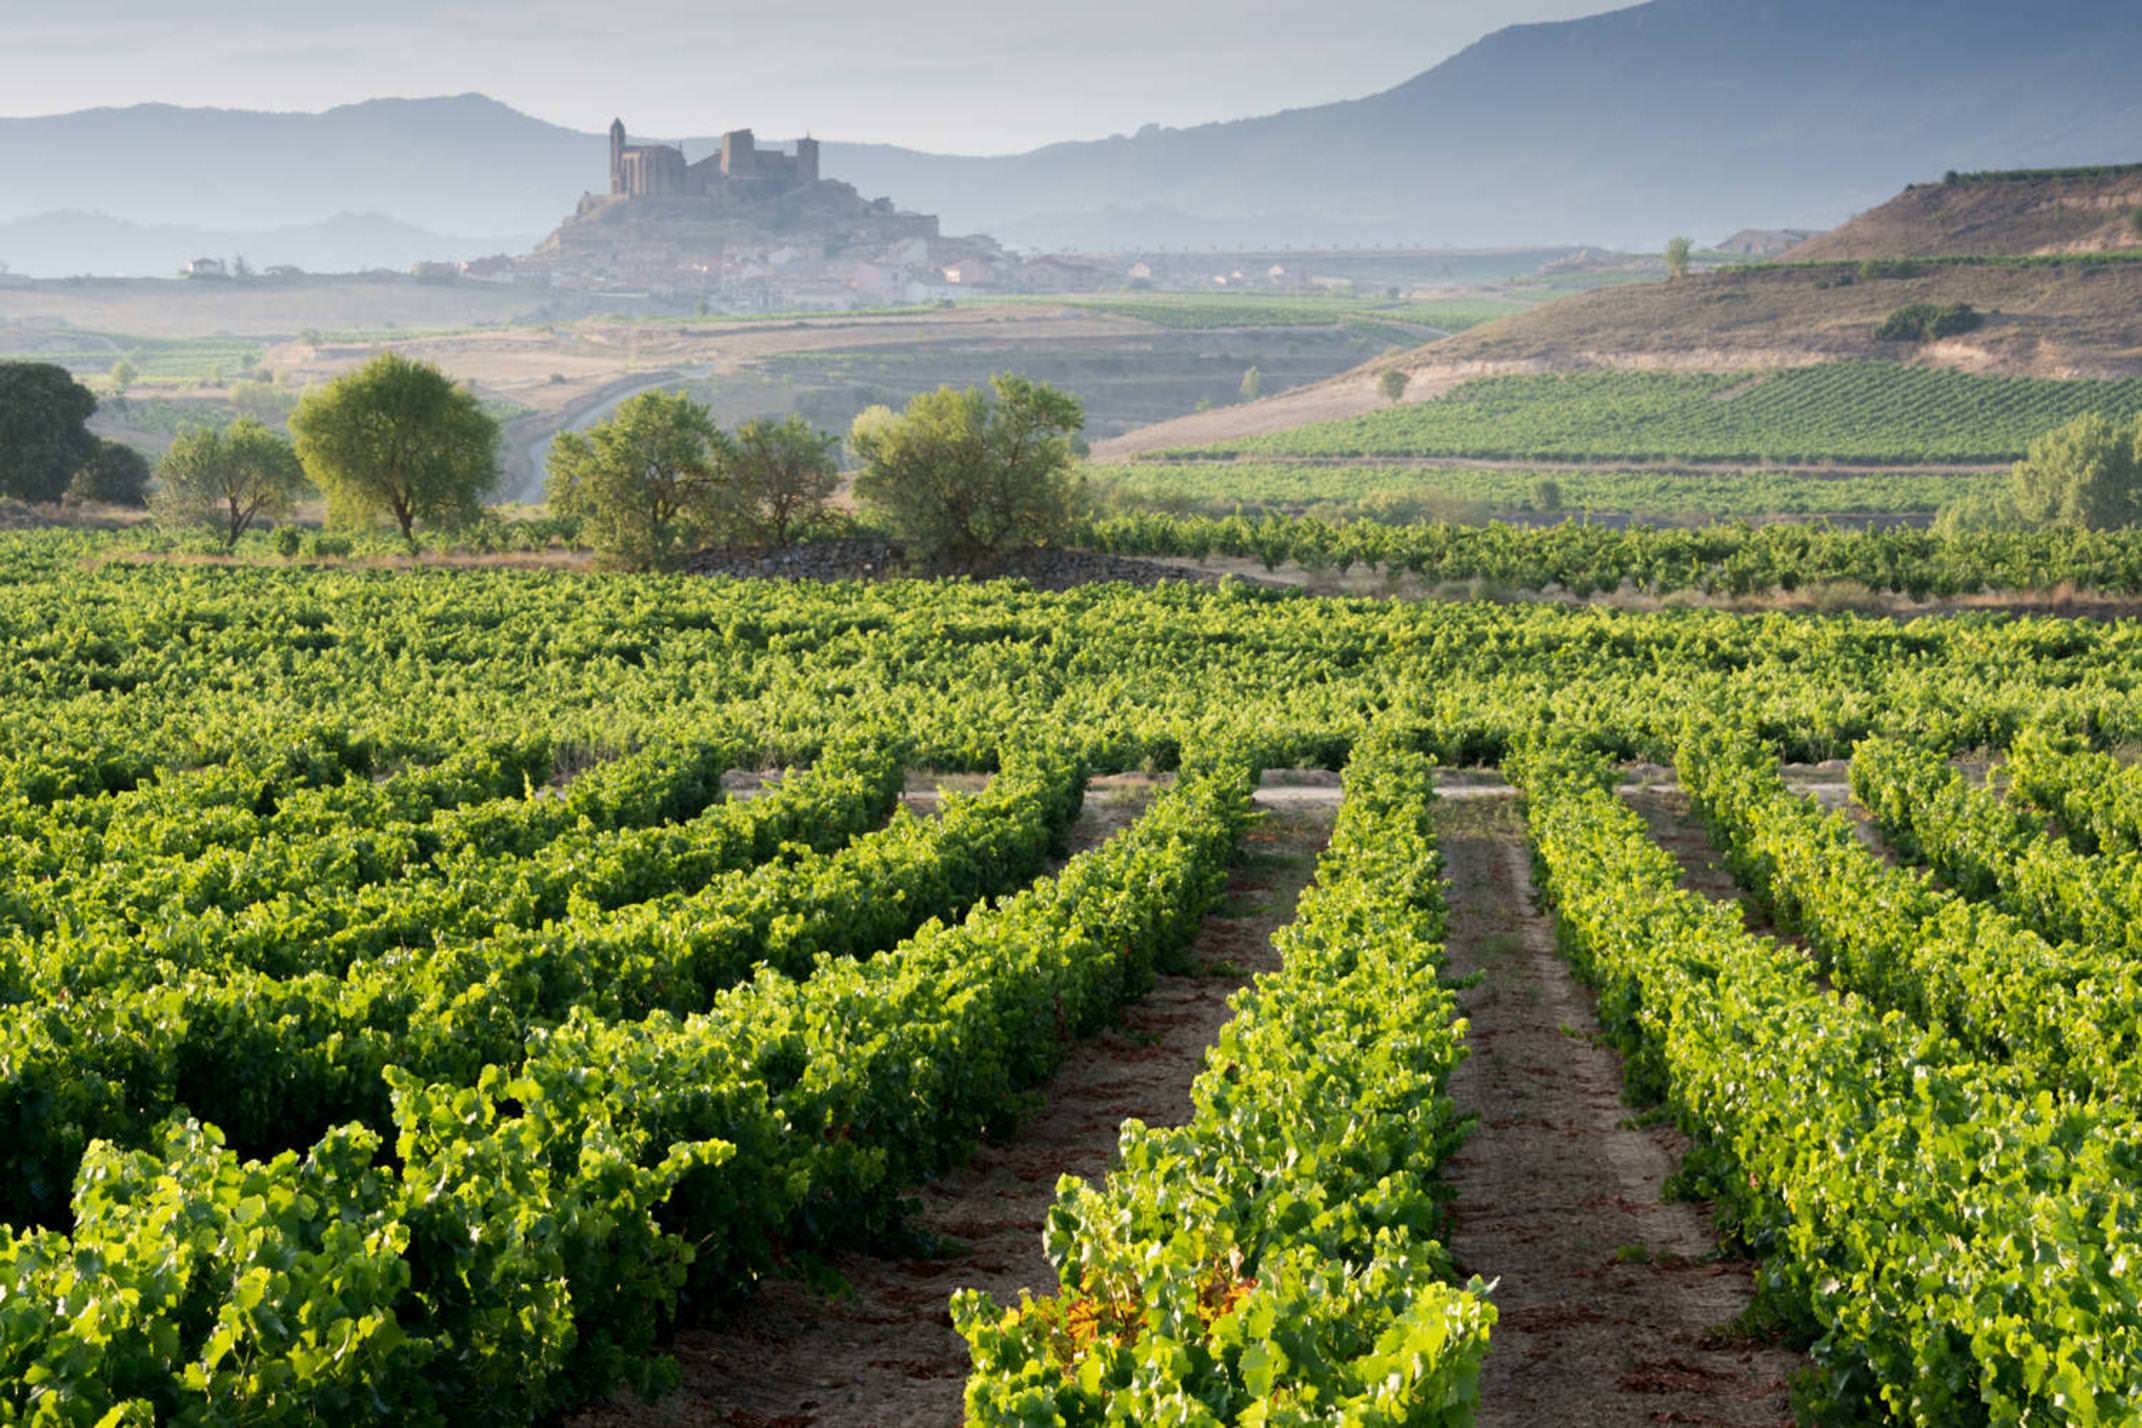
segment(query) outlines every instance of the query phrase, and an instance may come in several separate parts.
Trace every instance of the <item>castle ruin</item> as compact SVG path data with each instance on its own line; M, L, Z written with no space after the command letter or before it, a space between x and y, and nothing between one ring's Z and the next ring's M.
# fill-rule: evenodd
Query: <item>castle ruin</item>
M610 195L625 198L700 197L748 202L814 186L820 182L820 145L814 138L798 140L793 154L760 148L749 128L724 134L717 152L695 163L688 163L681 149L673 145L629 144L626 127L620 118L610 128Z

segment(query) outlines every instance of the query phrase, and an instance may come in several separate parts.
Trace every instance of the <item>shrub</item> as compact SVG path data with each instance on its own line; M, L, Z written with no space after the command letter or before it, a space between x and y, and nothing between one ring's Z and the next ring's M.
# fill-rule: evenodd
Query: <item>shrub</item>
M1386 401L1393 404L1402 401L1410 385L1410 374L1398 368L1393 368L1385 371L1379 379L1379 391Z
M721 471L728 444L706 408L679 393L651 391L623 403L611 417L586 432L561 432L550 450L547 496L553 512L583 518L590 543L604 562L632 569L657 568L708 541L718 529L722 496Z
M120 443L100 439L95 455L73 476L67 493L76 500L107 505L139 508L147 505L150 476L148 461L139 451Z
M850 442L863 468L855 482L856 496L913 546L917 555L935 567L973 570L989 567L1012 548L1045 545L1060 537L1070 523L1073 493L1071 437L1083 428L1083 410L1078 400L1045 384L1006 374L993 379L991 392L945 388L918 396L899 417L881 406L857 417Z
M331 515L340 522L366 524L387 516L412 543L416 523L450 527L466 524L480 514L482 497L496 484L499 429L476 396L432 366L390 353L304 397L289 421L306 474L327 496Z
M256 422L242 417L225 431L192 427L182 431L159 466L156 502L160 518L169 523L211 526L229 549L256 520L287 514L305 485L304 473L289 441Z
M1976 330L1984 324L1984 316L1968 303L1943 305L1918 303L1893 311L1877 328L1874 334L1877 340L1921 343L1945 338Z
M1922 269L1918 262L1903 258L1871 258L1860 262L1858 276L1868 280L1893 279L1908 279L1920 276Z

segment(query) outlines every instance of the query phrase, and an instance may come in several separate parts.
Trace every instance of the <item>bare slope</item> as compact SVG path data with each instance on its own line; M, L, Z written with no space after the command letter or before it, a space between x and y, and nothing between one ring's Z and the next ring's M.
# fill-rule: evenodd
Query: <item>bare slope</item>
M2142 248L2142 164L2092 172L1969 175L1934 184L1917 185L1838 229L1798 245L1785 255L1788 261L1822 261L1896 257L2024 255L2093 253Z

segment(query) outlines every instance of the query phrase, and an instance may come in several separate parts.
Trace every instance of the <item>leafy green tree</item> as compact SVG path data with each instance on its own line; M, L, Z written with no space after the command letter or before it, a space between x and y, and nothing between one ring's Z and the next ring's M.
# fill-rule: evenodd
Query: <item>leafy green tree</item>
M659 568L711 537L721 524L725 500L723 469L728 444L706 408L679 393L653 391L626 400L609 418L585 432L561 432L551 447L546 493L554 513L582 518L586 537L604 562L632 569Z
M138 450L118 442L99 440L94 456L71 478L68 494L76 500L114 506L138 508L146 505L151 473L147 460Z
M97 409L96 397L59 366L36 363L0 362L0 495L31 502L57 501L66 491L75 473L96 456L98 442L85 425Z
M1690 261L1694 248L1693 241L1687 237L1677 236L1667 242L1664 255L1669 280L1681 280L1689 274Z
M1410 374L1401 369L1394 367L1386 370L1379 379L1378 385L1380 393L1388 403L1395 404L1401 402L1410 386L1411 379Z
M430 365L391 352L303 397L289 421L306 475L327 496L330 520L338 524L365 524L386 516L412 542L417 523L455 528L474 519L497 480L498 425L474 395Z
M1076 399L1045 384L1006 374L992 379L992 390L943 388L917 397L899 417L880 406L857 417L850 444L862 467L853 489L864 506L881 515L930 565L962 569L985 569L1015 547L1043 545L1059 537L1069 523L1075 493L1071 437L1083 428L1083 409Z
M1551 477L1542 476L1535 484L1533 494L1533 503L1536 509L1545 513L1559 512L1563 505L1563 493L1559 482Z
M1246 372L1240 385L1240 397L1243 402L1254 402L1262 396L1262 379L1260 370L1252 365Z
M838 437L816 430L798 415L781 422L754 420L741 425L727 454L726 485L729 513L739 532L756 545L782 548L790 543L798 526L820 515L839 485Z
M139 379L138 368L130 358L121 358L109 369L108 378L115 394L123 397L126 393Z
M2015 509L2022 520L2033 525L2102 530L2130 526L2142 518L2142 428L2135 423L2117 423L2103 415L2090 412L2033 441L2025 460L2013 467L2011 487Z
M155 505L159 518L173 524L207 524L213 526L229 548L260 518L286 515L306 486L305 472L290 442L254 420L240 418L225 431L194 427L183 430L158 466Z

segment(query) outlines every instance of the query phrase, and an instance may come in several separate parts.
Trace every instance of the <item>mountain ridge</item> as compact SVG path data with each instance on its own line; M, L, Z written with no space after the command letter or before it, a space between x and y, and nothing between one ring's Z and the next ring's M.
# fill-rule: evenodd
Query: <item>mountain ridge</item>
M1706 235L1745 228L1828 227L1948 168L2035 167L2142 158L2142 100L2121 59L2142 48L2142 8L2106 0L2043 0L2024 14L2006 0L1654 0L1588 18L1507 27L1401 84L1355 100L984 157L927 154L886 144L826 142L825 172L912 210L940 214L948 231L983 231L1025 247L1320 246L1390 243L1457 248L1566 241L1648 248L1675 231ZM344 208L382 212L435 233L545 233L605 172L604 141L467 93L443 98L364 101L310 115L142 106L0 122L0 220L58 208L103 209L128 220L241 230L303 223Z

